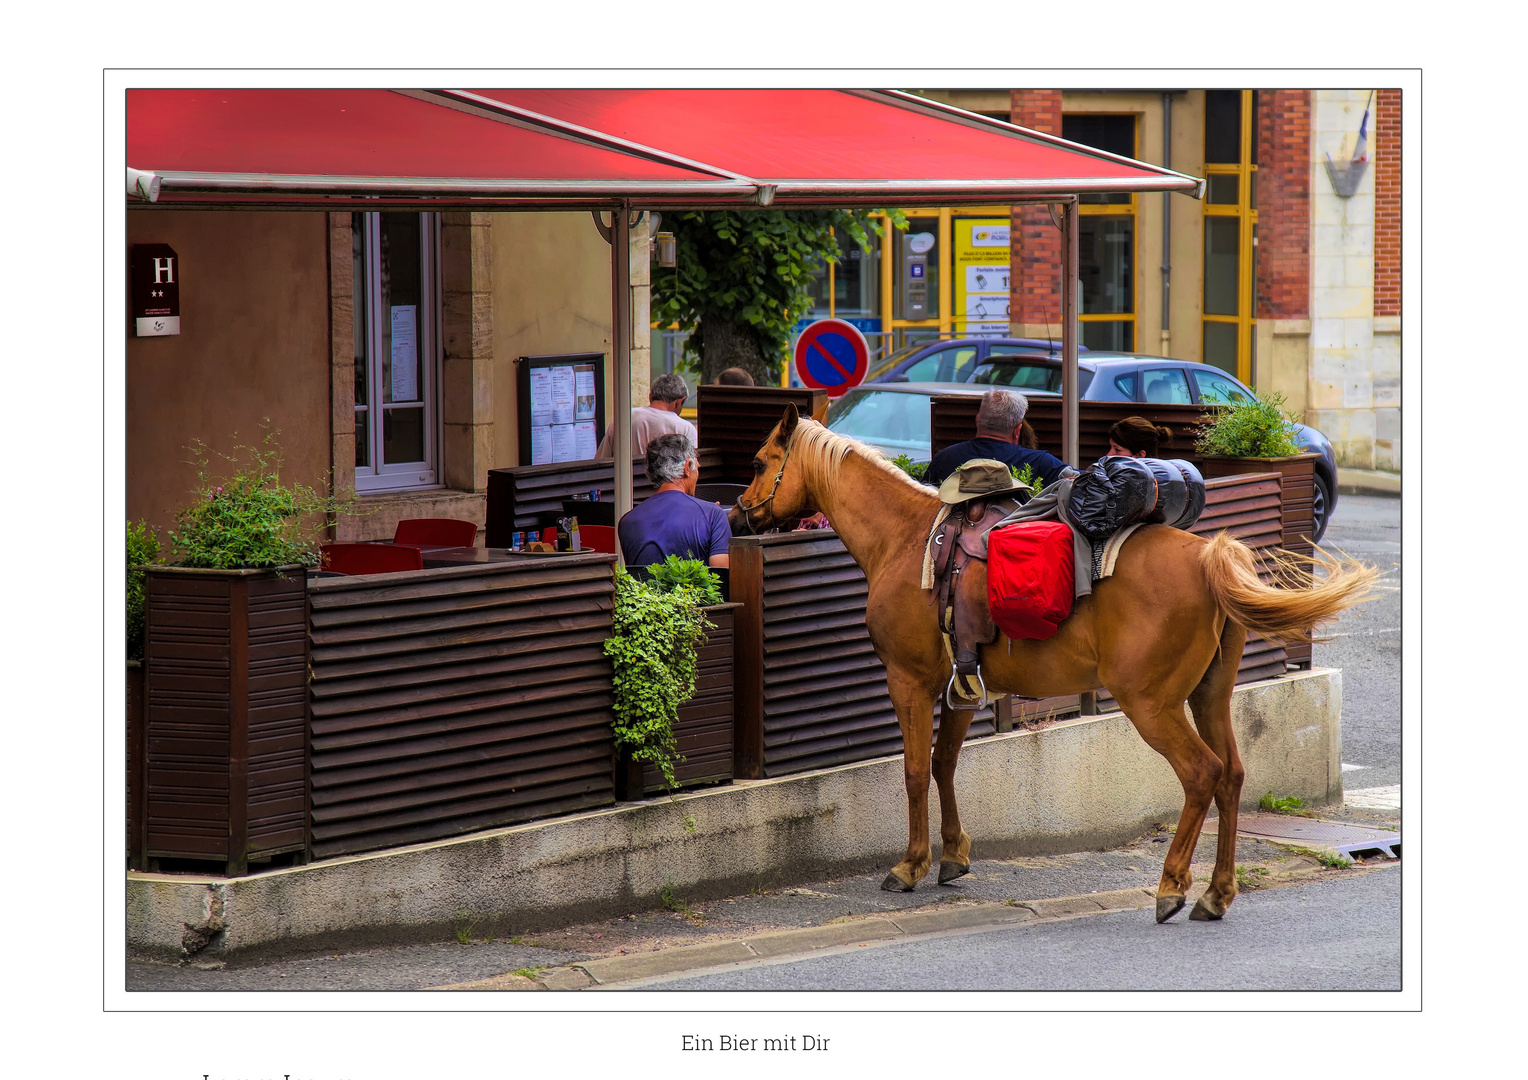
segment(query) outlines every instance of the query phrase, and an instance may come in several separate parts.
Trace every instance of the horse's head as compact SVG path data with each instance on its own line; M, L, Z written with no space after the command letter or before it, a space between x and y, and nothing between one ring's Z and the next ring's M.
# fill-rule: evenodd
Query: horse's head
M819 511L802 480L802 471L791 463L791 444L801 422L796 406L791 404L786 406L785 415L753 457L753 481L729 512L729 524L734 535L763 532Z

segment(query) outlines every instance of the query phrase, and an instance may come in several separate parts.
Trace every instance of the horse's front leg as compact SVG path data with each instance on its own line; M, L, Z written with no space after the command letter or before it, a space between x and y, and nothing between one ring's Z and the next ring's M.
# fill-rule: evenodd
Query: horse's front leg
M888 687L898 719L904 746L904 780L908 804L908 843L905 858L894 866L882 884L882 890L911 892L931 866L930 841L928 829L928 795L933 707L932 695L914 679L892 667L888 672Z
M961 825L956 799L954 779L958 756L975 712L971 710L951 709L941 694L940 703L940 725L933 755L933 772L940 799L942 845L938 880L942 885L966 874L970 871L970 838Z

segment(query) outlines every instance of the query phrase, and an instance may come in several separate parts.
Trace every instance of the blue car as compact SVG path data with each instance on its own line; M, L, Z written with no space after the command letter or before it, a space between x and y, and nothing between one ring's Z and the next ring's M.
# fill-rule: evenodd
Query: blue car
M1080 400L1173 404L1232 402L1255 396L1250 389L1222 369L1209 365L1142 354L1090 350L1086 355L1079 354L1078 368ZM969 376L954 381L1014 388L1025 393L1059 393L1061 388L1061 358L1048 352L1031 350L1027 355L991 356L969 368ZM1303 450L1320 454L1315 462L1314 511L1317 543L1323 536L1337 501L1337 470L1334 451L1328 439L1315 428L1296 423L1297 437Z
M1059 360L1063 344L1058 340L993 337L968 337L955 339L910 343L878 360L872 360L863 383L899 382L970 382L974 372L983 364L1008 357L1038 355L1052 355ZM1079 355L1086 352L1085 347L1079 346Z

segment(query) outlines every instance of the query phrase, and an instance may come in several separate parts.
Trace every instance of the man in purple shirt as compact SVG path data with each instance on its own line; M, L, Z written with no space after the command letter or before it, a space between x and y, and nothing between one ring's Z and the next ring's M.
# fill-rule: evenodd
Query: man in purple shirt
M712 567L725 568L729 563L730 530L725 509L694 497L699 477L698 455L687 435L673 432L653 439L646 448L646 475L657 485L656 492L619 520L618 535L627 566L643 566L662 561L669 555L698 559Z

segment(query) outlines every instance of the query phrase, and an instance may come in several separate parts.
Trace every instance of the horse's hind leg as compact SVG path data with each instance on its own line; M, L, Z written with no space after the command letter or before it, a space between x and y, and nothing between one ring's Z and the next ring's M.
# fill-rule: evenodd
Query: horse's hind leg
M1217 855L1210 885L1191 912L1190 918L1196 920L1220 919L1236 896L1235 856L1239 802L1244 773L1231 722L1231 699L1236 675L1245 644L1246 630L1227 619L1221 634L1219 654L1188 699L1197 729L1207 745L1224 766L1214 796L1218 812Z
M928 822L928 794L933 706L932 696L912 678L892 667L888 672L888 686L897 715L903 740L904 776L909 815L908 844L905 857L890 872L880 887L887 891L911 891L928 872L931 862Z
M941 697L940 725L933 756L933 772L940 798L942 848L938 880L942 885L964 875L970 871L970 837L961 826L956 799L954 778L958 756L975 711L950 709Z
M1113 690L1122 708L1144 740L1168 761L1178 778L1185 794L1184 808L1164 862L1164 869L1157 892L1156 917L1160 924L1175 915L1184 905L1186 893L1192 881L1190 862L1211 800L1219 783L1222 771L1221 761L1198 735L1188 720L1181 701L1169 702Z

